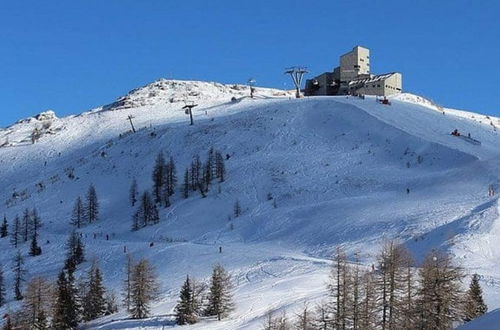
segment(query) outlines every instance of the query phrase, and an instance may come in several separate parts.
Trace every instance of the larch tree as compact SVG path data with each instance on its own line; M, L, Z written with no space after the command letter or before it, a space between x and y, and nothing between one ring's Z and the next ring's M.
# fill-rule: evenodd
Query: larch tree
M131 303L132 281L132 274L134 266L134 263L131 255L127 254L126 258L125 269L125 274L123 282L123 288L122 301L124 306L129 313L130 311L131 307Z
M486 313L488 309L485 303L483 298L482 289L479 283L479 274L473 274L469 287L465 295L464 312L463 310L464 317L464 321L468 322Z
M215 154L215 160L216 176L219 180L220 182L224 182L225 178L226 171L224 161L224 159L221 153L217 151Z
M447 330L451 329L454 322L460 321L462 317L460 308L463 295L461 291L461 281L463 277L462 270L453 264L450 256L438 251L431 251L426 257L419 272L419 277L420 281L417 305L419 310L418 311L417 327L425 329Z
M189 184L189 170L187 167L184 174L183 189L182 187L183 198L187 199L189 196L190 185Z
M50 306L52 302L52 289L50 283L42 277L35 277L28 282L24 300L23 301L22 314L24 317L24 322L29 329L49 329L48 318L50 314Z
M77 228L81 228L84 224L86 219L85 212L85 208L82 200L80 196L78 196L75 202L72 213L71 220L71 224Z
M22 284L25 280L25 275L26 271L24 268L24 259L22 256L21 252L18 250L14 259L13 274L14 272L14 296L16 300L21 300L23 299L22 288Z
M301 330L316 330L314 326L314 318L313 314L310 310L307 305L304 307L301 312L296 314L294 325L294 329Z
M232 285L230 276L222 266L218 264L219 265L214 266L212 273L208 296L208 304L206 310L206 316L216 316L219 321L223 318L229 315L230 312L234 309L234 305L231 291L232 289Z
M13 227L11 233L11 242L14 247L14 248L18 248L20 241L21 237L19 236L21 235L20 233L21 227L20 220L18 216L16 216L14 220Z
M163 153L160 152L157 156L153 170L152 176L153 184L153 192L154 198L156 203L160 203L162 198L162 188L164 184L165 174L164 174L166 163Z
M159 286L153 266L145 259L141 259L133 268L131 280L131 304L130 313L132 318L139 319L147 317L150 312L150 304L158 298L158 292Z

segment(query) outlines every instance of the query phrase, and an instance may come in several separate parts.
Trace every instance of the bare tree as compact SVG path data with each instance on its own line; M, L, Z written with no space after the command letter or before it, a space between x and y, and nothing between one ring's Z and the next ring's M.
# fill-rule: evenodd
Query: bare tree
M130 313L133 318L140 319L147 317L150 312L150 304L158 298L158 294L159 284L153 266L145 259L141 259L133 268L131 279L131 304Z

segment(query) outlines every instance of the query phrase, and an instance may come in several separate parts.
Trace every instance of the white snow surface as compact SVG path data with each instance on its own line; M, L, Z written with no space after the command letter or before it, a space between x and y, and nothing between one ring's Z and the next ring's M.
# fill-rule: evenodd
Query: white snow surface
M325 283L328 279L331 253L340 244L350 253L359 252L364 262L369 266L384 239L396 238L409 247L418 259L433 248L448 249L468 274L479 273L490 311L500 307L500 281L499 252L500 224L498 199L487 194L490 183L499 189L500 141L497 129L498 118L440 107L416 95L404 94L392 97L390 106L377 103L374 97L317 97L294 99L292 93L257 87L257 97L250 100L248 87L204 82L160 80L135 90L112 104L75 116L58 118L52 113L19 122L0 131L0 216L4 213L10 221L26 208L37 208L44 222L41 232L43 254L38 257L26 257L27 278L40 275L55 279L65 257L64 245L71 228L69 220L76 196L84 196L91 182L96 186L101 206L100 221L82 229L88 262L80 266L79 274L85 274L93 258L99 259L107 286L119 293L125 260L124 245L134 258L146 257L154 263L161 282L161 300L154 304L153 317L145 320L130 320L123 311L85 326L90 329L158 329L174 326L172 315L180 286L187 273L199 279L208 279L213 264L220 263L232 273L236 310L227 320L206 320L185 329L259 329L268 310L286 310L291 314L306 303L312 305L327 297ZM188 199L182 199L179 186L170 208L161 210L161 223L135 232L130 231L133 210L128 200L128 189L133 178L137 179L141 191L152 187L151 173L155 158L160 151L175 158L180 187L184 171L196 153L204 159L211 145L230 157L226 162L228 173L225 183L214 184L206 199L193 192ZM0 261L10 284L13 250L8 239L0 239ZM193 127L182 109L185 99L195 102ZM454 128L480 141L480 145L449 135ZM19 307L8 290L9 302L0 312L6 313ZM243 214L238 219L231 216L236 199L242 204ZM31 144L31 133L35 127L42 131L42 136L36 144ZM130 134L129 114L138 132ZM28 244L23 244L20 249L27 256ZM266 197L271 192L277 207Z

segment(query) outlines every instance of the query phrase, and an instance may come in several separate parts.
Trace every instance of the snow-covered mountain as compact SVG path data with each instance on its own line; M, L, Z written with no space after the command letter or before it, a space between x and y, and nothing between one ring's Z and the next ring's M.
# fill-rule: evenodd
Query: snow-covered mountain
M95 184L101 205L100 221L82 229L88 259L99 258L107 285L120 291L125 248L136 257L145 256L154 263L162 283L162 300L153 307L156 317L143 321L119 320L127 317L123 312L92 324L93 329L137 328L158 329L168 320L178 297L178 290L186 274L201 278L208 277L212 265L219 262L232 273L235 286L236 309L232 317L221 322L205 322L186 328L193 329L257 329L269 309L290 309L325 298L325 284L329 271L329 255L339 244L351 253L359 252L363 261L370 264L383 239L397 238L408 246L419 259L432 248L448 248L468 273L479 272L490 309L500 307L500 274L498 245L500 230L498 198L488 196L489 185L499 189L500 147L499 118L439 107L419 96L403 94L391 98L391 105L382 105L373 97L317 97L296 99L287 91L257 88L255 98L251 100L247 86L189 81L160 80L135 90L111 104L76 116L60 118L50 111L0 130L0 215L4 213L10 221L26 208L37 208L44 223L40 239L44 252L40 257L26 259L29 276L44 275L54 279L64 260L64 244L71 227L69 220L75 199L85 194L90 184ZM158 152L175 158L179 180L195 154L205 158L210 146L227 155L227 181L213 186L206 199L194 192L188 199L182 199L179 187L169 208L162 209L160 224L131 233L133 209L128 200L128 190L133 178L137 179L141 191L152 187L151 171ZM13 250L7 239L0 239L0 261L10 282ZM183 109L184 101L195 102L193 127ZM233 206L238 199L243 211L240 217L232 218ZM38 141L32 144L32 133L35 128L41 133ZM132 134L128 116L132 116L137 133ZM466 137L449 135L456 128ZM17 307L13 301L2 312Z

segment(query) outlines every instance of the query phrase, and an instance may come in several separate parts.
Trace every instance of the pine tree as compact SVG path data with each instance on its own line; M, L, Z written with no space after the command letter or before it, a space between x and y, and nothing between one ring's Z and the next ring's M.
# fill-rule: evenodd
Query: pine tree
M18 248L20 241L20 221L18 216L16 215L11 233L11 242L14 247L14 248Z
M123 300L123 304L127 311L130 312L131 308L131 303L132 281L132 274L134 266L134 265L131 254L127 254L127 257L125 267L125 277L123 281L123 295L122 293Z
M152 178L153 180L153 192L156 204L161 202L161 198L162 188L164 184L165 174L164 174L166 162L163 153L160 152L157 156L153 170Z
M26 271L23 267L24 263L24 260L22 256L20 251L18 250L15 257L14 262L13 273L14 271L14 295L16 300L21 300L23 299L22 288L22 282L25 280L24 277Z
M73 209L71 219L71 224L77 228L81 228L84 225L86 216L85 215L85 206L84 208L83 202L80 196L76 199Z
M484 301L482 294L482 289L479 283L479 275L475 273L472 277L469 288L465 295L464 313L464 321L468 322L486 313L488 309Z
M1 226L0 227L0 238L3 238L8 236L8 224L6 216L4 215L3 221Z
M158 284L156 275L152 266L146 259L142 259L134 266L131 278L131 304L130 313L132 318L139 319L147 317L150 312L150 304L158 298Z
M187 167L184 174L183 191L182 189L183 194L183 198L187 199L189 196L189 170Z
M6 298L5 293L6 295L6 290L5 286L3 269L1 265L0 266L0 307L1 307L5 304L6 300L5 300Z
M77 291L74 285L74 279L72 273L71 273L64 270L60 272L57 283L56 295L53 319L52 320L52 328L59 329L76 329L80 320L80 315L81 309L78 298Z
M102 282L102 277L101 272L96 262L94 262L91 267L89 271L86 285L87 287L86 295L83 298L82 304L83 310L83 320L88 321L93 320L102 316L105 315L106 309L106 295L105 289Z
M220 265L216 265L213 269L209 291L208 300L208 305L205 313L209 316L216 316L219 321L226 316L233 310L234 306L232 299L231 288L232 290L231 278L224 268Z
M67 253L66 254L65 269L71 273L75 270L77 265L81 264L85 260L84 253L84 246L81 240L80 236L76 231L72 231L70 235L66 244Z
M99 218L99 204L96 190L94 186L95 185L90 185L86 198L86 203L85 208L86 222L90 224L98 220Z
M179 300L175 308L176 320L179 325L189 324L193 324L197 322L196 308L196 304L194 298L193 286L188 275L181 289L180 293Z
M136 179L134 178L132 181L131 186L129 192L129 199L132 207L134 207L137 201L138 193L138 187Z

